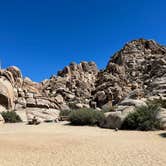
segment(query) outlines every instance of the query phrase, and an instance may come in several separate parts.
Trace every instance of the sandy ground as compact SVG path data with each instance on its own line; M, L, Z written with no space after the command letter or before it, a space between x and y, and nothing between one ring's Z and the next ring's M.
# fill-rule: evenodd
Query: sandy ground
M41 124L37 126L30 126L23 124L6 124L0 126L0 166L166 166L166 138L160 136L159 134L164 133L164 131L150 132L126 131L120 131L116 132L112 130L105 129L101 129L96 127L78 127L70 126L62 124Z

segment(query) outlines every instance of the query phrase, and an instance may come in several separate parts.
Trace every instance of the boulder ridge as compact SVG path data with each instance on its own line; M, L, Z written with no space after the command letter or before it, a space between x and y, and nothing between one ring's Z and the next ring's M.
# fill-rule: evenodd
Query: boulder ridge
M0 93L1 103L0 101L1 108L8 110L17 110L29 108L35 108L48 110L50 109L57 110L61 110L93 107L94 108L107 108L113 105L117 105L127 99L138 100L147 98L162 97L162 98L166 97L166 47L159 44L153 40L137 39L125 44L123 48L111 57L105 69L99 71L96 64L93 62L82 62L79 64L72 62L62 70L61 70L55 75L39 83L33 82L29 77L23 77L19 68L15 66L8 67L7 69L0 69Z

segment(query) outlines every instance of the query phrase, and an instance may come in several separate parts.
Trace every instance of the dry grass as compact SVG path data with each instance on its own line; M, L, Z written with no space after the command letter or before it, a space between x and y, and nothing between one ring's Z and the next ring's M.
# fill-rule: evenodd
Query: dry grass
M71 126L60 124L43 124L36 126L29 126L22 124L6 124L0 126L0 166L159 166L166 166L166 139L158 134L165 133L161 131L155 132L125 131L120 131L116 132L112 130L101 129L96 127L87 127Z

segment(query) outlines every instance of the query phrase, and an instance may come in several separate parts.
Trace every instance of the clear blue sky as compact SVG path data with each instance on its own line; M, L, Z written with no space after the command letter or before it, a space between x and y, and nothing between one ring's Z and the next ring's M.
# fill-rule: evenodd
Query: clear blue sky
M3 63L3 67L14 65L18 66L22 71L24 76L28 76L35 81L40 81L54 74L72 61L78 62L83 61L95 61L99 68L104 68L106 65L111 55L121 48L129 40L140 38L154 39L162 44L166 44L166 0L0 0L0 58Z

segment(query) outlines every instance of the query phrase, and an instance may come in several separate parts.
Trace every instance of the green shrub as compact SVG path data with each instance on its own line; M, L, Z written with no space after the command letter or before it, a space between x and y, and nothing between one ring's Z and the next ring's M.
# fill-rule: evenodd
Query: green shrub
M59 116L69 116L69 115L71 112L71 110L64 110L60 111L60 112Z
M159 129L159 125L160 123L158 119L157 120L157 115L160 109L159 110L159 105L151 103L147 103L147 106L143 106L136 108L136 111L132 113L129 114L124 121L122 125L122 129L139 130L147 131L150 130L154 130Z
M101 122L102 121L103 121L105 117L104 118L104 114L105 113L101 112L91 109L80 109L78 110L74 110L70 113L69 118L69 122L70 120L71 124L76 125L91 125L91 126L95 125L99 125Z
M160 98L158 99L149 100L148 103L150 103L158 105L164 108L166 108L166 100L164 100Z
M11 123L22 122L22 121L19 115L15 114L17 113L13 111L8 111L6 112L2 112L1 114L4 119L6 123Z

